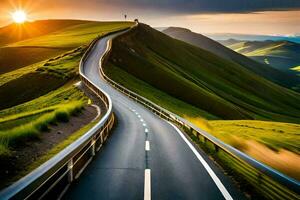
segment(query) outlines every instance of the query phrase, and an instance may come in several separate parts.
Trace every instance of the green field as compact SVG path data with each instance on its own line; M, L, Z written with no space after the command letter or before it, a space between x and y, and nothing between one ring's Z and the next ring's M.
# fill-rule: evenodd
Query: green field
M87 99L81 91L76 88L73 84L79 81L78 70L79 62L89 43L98 36L113 31L122 29L132 25L128 22L98 22L67 20L48 20L29 23L18 26L11 25L0 29L0 52L6 56L0 57L0 156L9 156L11 150L20 145L25 140L29 140L33 138L39 138L39 134L43 131L48 129L48 124L54 124L61 121L68 121L69 117L78 113L87 103ZM10 31L15 29L22 30L24 34L20 37L13 37ZM29 29L31 29L31 34L27 34ZM16 57L20 59L13 59Z
M293 163L299 159L299 136L300 108L298 104L300 98L299 94L268 81L242 68L237 64L222 59L206 51L168 37L146 26L142 25L126 35L120 37L114 40L111 55L105 67L107 75L127 88L143 96L157 104L189 120L224 141L247 153L260 160L296 178L298 173L261 159L256 153L255 148L250 150L245 149L246 144L244 140L252 141L266 148L259 148L266 153L270 149L276 156L276 152L287 151L292 153Z

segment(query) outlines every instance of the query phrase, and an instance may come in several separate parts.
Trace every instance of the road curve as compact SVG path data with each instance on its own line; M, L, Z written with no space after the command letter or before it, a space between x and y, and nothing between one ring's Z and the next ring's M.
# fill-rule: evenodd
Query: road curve
M193 145L185 135L180 132L176 127L160 118L141 105L135 102L116 90L107 83L100 74L99 69L99 60L106 50L108 41L125 31L107 36L98 41L85 62L83 67L84 73L92 82L100 87L111 96L113 104L113 110L117 118L117 124L111 136L100 152L82 174L80 178L69 188L63 198L66 199L215 199L245 199L244 195L239 191L229 178L225 176L221 170L208 158L206 154Z

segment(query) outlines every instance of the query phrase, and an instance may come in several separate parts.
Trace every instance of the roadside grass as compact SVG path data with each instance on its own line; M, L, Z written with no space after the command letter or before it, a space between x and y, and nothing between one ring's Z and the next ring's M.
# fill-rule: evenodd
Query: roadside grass
M87 97L78 89L70 83L70 84L62 87L47 94L28 102L0 111L0 139L1 151L0 156L8 155L7 152L16 145L18 145L24 140L33 139L38 138L40 132L47 130L49 123L66 122L68 121L69 117L80 111L83 106L87 103Z
M230 176L234 178L234 180L238 182L239 186L242 190L246 192L249 199L265 199L266 197L269 199L297 199L298 195L291 191L285 186L279 184L251 166L244 162L231 156L227 153L220 149L216 151L214 145L208 141L203 140L203 137L197 137L192 133L186 129L186 132L194 142L217 162L226 172Z
M0 143L2 147L7 147L9 148L19 144L27 140L37 138L39 137L40 132L48 130L49 123L54 124L58 122L67 122L72 115L76 115L80 112L84 105L84 101L73 101L66 104L61 104L55 109L52 112L44 114L36 119L24 124L20 125L8 130L0 131Z
M52 109L46 109L48 110L41 111L37 111L30 113L24 113L24 115L17 116L13 116L12 120L11 118L10 120L9 117L2 119L4 120L0 122L0 131L4 131L7 130L12 129L21 125L24 124L28 123L35 120L41 116L46 113L52 112L54 110Z
M24 166L24 169L18 173L18 175L9 180L11 183L16 181L23 177L53 157L68 146L78 139L83 135L96 124L99 120L99 119L96 120L86 125L71 135L63 141L58 144L51 149L38 159L31 164L27 166ZM3 153L6 153L6 155L9 155L9 150L8 152L7 148L3 148ZM1 144L0 146L0 156L1 154Z
M298 124L285 123L275 122L259 121L255 120L225 120L214 120L207 122L212 128L212 134L229 144L234 145L234 140L233 136L240 138L246 141L249 140L253 140L262 144L266 146L275 151L279 151L281 149L285 149L300 155L300 125Z

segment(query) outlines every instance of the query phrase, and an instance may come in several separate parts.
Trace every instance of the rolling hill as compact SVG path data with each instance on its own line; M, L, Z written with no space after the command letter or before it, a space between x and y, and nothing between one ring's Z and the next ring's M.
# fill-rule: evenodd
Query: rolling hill
M76 77L79 61L86 47L93 39L102 34L129 26L130 23L116 22L97 22L87 21L65 20L44 20L21 25L23 32L34 27L41 29L37 34L30 34L30 38L27 33L18 39L8 39L13 36L9 33L10 28L20 25L10 25L1 29L1 39L0 44L6 42L5 45L0 46L0 80L5 82L0 85L0 109L8 108L34 99L60 87Z
M300 44L292 42L286 41L246 41L228 40L223 41L219 41L224 45L233 50L257 61L271 66L282 71L290 73L293 72L290 68L296 67L300 65Z
M172 37L183 41L201 48L211 52L223 58L227 59L236 63L255 73L260 76L261 76L278 84L294 90L299 90L300 80L294 73L283 72L277 69L272 68L265 63L260 63L253 60L230 49L225 47L219 43L198 33L195 33L187 29L175 27L171 27L164 30L163 32L168 35Z
M252 72L239 64L216 55L197 47L172 38L145 25L139 25L139 27L127 34L116 39L113 45L113 49L106 70L115 77L122 72L122 80L127 76L126 81L121 82L127 87L134 88L130 83L139 82L135 86L141 89L143 84L150 90L163 92L169 98L173 98L197 108L205 113L221 119L264 119L288 122L299 122L300 117L299 112L300 107L298 103L300 99L300 95L297 93L277 85ZM129 82L132 77L136 81ZM151 94L157 93L148 91Z
M73 20L39 20L37 21L31 22L27 22L23 24L12 24L0 28L0 45L3 46L3 45L23 40L41 36L72 26L87 23L87 21Z
M296 166L299 160L299 139L300 107L298 103L300 99L300 94L280 86L260 76L237 63L221 57L203 49L172 38L141 23L137 28L128 33L117 38L113 41L111 53L105 64L105 73L118 83L143 96L155 103L177 114L228 144L238 149L260 161L292 177L299 179L299 171ZM197 143L198 138L191 136Z

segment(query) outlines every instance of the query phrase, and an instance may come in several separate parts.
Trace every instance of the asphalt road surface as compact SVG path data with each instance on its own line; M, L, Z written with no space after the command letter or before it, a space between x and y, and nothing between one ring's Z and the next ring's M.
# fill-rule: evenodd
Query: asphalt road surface
M192 144L180 130L152 113L141 105L135 102L113 88L101 77L99 70L99 60L105 51L108 40L117 35L115 34L101 39L96 45L84 65L84 73L91 81L100 87L111 96L113 104L113 109L117 117L117 124L112 134L95 158L78 179L68 190L63 199L152 199L162 200L167 198L172 200L179 199L245 199L244 195L240 192L230 179L209 159L207 155Z

